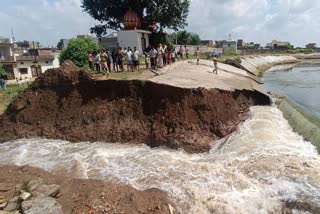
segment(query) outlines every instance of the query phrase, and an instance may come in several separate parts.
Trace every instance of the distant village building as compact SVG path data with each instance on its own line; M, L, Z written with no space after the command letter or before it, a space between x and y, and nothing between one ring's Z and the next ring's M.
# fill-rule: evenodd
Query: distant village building
M20 48L14 49L14 42L10 39L0 38L0 64L2 64L7 74L7 79L11 82L16 82L21 80L30 79L38 76L42 73L49 69L59 67L59 52L55 51L55 49L49 48L45 48L33 49L25 50L24 48Z
M285 42L274 40L272 42L267 44L267 47L270 47L274 49L279 49L288 48L289 45L290 47L290 42Z
M246 44L243 39L239 39L237 42L237 48L240 49L244 47L245 47Z
M309 49L316 49L317 47L316 48L316 43L310 43L306 45L306 48Z
M53 49L49 48L42 48L40 49L34 49L30 50L28 54L16 54L16 62L17 68L16 77L19 81L20 80L35 78L39 76L43 73L49 69L59 67L59 54L58 52L54 52Z
M141 23L141 21L137 14L131 10L129 10L125 15L123 20L124 28L126 30L120 30L122 31L115 32L105 37L102 37L99 42L101 46L107 49L111 49L120 47L125 48L131 47L133 49L135 46L139 52L142 53L149 45L149 36L151 32L143 30L139 30Z
M15 71L16 66L15 57L14 59L13 49L14 45L12 40L7 38L2 38L1 36L0 41L0 64L2 64L7 74L7 78L10 79L15 79L14 71Z
M77 38L86 38L90 39L95 43L98 45L99 43L99 39L89 34L84 34L82 35L77 35L76 39ZM61 49L64 50L62 49L66 49L71 39L61 39L62 43Z
M237 41L233 41L230 33L229 36L228 40L224 40L223 43L223 53L226 54L236 54L237 52Z

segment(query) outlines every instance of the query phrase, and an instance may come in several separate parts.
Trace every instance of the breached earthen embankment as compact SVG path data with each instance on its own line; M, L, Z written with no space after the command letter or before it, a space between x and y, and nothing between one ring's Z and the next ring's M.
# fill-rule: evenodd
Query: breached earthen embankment
M121 142L126 143L145 143L151 147L164 146L175 149L182 148L189 152L204 152L209 151L211 141L225 137L234 131L239 123L245 118L250 106L255 105L266 105L271 103L269 97L257 91L244 90L226 91L215 89L208 90L203 88L194 89L182 88L161 84L149 81L133 80L96 80L92 77L90 72L77 67L70 62L66 62L61 68L50 70L37 79L33 84L12 103L0 118L0 130L1 142L28 137L40 137L69 140L74 142L85 141Z

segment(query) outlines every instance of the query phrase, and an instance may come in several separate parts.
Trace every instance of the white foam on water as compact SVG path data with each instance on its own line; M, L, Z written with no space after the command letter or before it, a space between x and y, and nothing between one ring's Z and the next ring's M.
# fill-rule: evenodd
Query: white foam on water
M251 107L251 118L244 122L235 133L228 138L212 144L212 150L205 154L188 154L183 151L175 151L162 148L151 149L144 145L126 145L103 143L81 143L75 144L59 140L29 139L8 142L0 145L0 164L30 165L52 172L80 178L100 179L129 184L138 189L158 188L168 193L182 213L281 213L285 202L298 202L305 203L318 209L320 205L320 158L314 146L292 131L291 127L276 107ZM301 210L294 210L295 213L308 213Z

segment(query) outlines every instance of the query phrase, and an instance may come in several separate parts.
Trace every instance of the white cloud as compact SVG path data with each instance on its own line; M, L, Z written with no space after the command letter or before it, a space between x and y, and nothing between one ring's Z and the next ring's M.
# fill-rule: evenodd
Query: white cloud
M309 42L318 42L320 46L319 30L320 18L320 1L308 0L219 0L191 0L191 6L188 30L198 32L202 38L209 39L225 39L229 33L233 33L233 38L241 38L247 41L253 41L258 42L264 45L274 39L290 41L296 45L303 46Z
M46 45L56 45L59 39L64 38L71 38L79 34L89 33L89 29L94 25L94 21L88 14L84 13L80 7L81 5L81 0L30 0L26 1L20 0L14 0L11 2L6 4L4 10L0 6L0 26L5 26L0 28L0 34L9 35L10 37L11 27L14 31L15 35L18 40L37 40Z

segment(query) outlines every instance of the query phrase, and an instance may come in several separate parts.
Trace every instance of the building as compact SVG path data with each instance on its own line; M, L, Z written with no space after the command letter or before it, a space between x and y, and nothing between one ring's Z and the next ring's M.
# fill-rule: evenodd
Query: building
M233 41L230 33L229 36L228 40L224 40L223 43L223 53L226 54L237 54L237 41Z
M149 45L149 34L151 34L151 32L142 30L126 30L124 31L118 31L118 43L120 47L130 47L133 49L135 46L139 52L142 53Z
M107 36L100 38L99 41L100 46L104 47L106 49L114 49L119 47L118 36L117 32L114 32L112 33Z
M274 49L280 49L287 48L291 45L290 42L285 42L274 40L272 42L267 44L267 47L270 47Z
M16 54L16 64L17 70L15 79L21 80L35 78L39 76L47 70L50 69L59 67L59 52L53 52L56 50L49 48L43 48L39 49L33 49L29 50L28 54Z
M316 43L310 43L306 45L306 48L309 49L316 49L317 47L316 48Z
M129 47L133 49L135 46L139 52L142 53L149 45L149 36L151 32L139 29L141 24L141 21L137 14L131 10L129 10L125 15L123 20L124 30L118 31L119 32L114 32L105 37L102 37L99 42L100 42L100 45L106 49L111 49L118 48L120 47L125 48Z
M0 41L0 64L2 64L7 74L7 78L10 79L8 80L15 79L15 73L16 64L13 52L13 49L14 45L11 39L7 38L2 38L1 36Z
M239 39L237 42L237 48L239 49L244 48L246 44L243 39Z
M59 54L60 54L57 50L50 48L29 49L19 48L14 49L14 44L12 39L4 38L0 38L0 64L2 64L7 74L7 78L9 81L9 83L15 83L20 80L22 80L34 78L45 72L46 70L59 67Z

